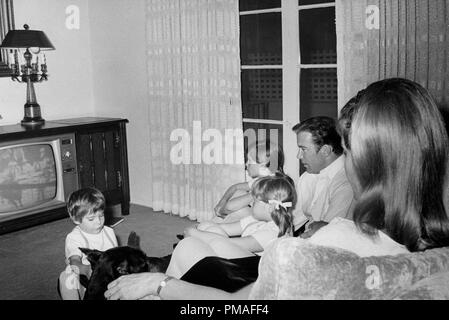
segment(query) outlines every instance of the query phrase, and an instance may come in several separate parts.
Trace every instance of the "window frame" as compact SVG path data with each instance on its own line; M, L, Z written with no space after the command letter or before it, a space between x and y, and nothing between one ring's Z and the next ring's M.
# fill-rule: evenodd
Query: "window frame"
M243 123L271 124L276 125L282 125L283 129L283 147L285 155L285 160L284 171L295 180L300 176L300 163L296 156L298 151L296 139L296 135L292 132L292 128L303 119L300 119L300 85L301 71L304 69L333 68L337 69L337 64L302 64L299 38L300 34L299 25L299 11L304 10L317 9L331 7L335 7L335 1L327 3L304 5L299 5L297 0L282 0L280 8L263 9L247 11L241 11L240 16L255 14L260 14L277 12L281 12L282 30L282 65L241 65L241 70L274 69L278 69L282 70L283 91L283 120L251 119L247 118L243 118ZM293 41L290 39L298 39Z

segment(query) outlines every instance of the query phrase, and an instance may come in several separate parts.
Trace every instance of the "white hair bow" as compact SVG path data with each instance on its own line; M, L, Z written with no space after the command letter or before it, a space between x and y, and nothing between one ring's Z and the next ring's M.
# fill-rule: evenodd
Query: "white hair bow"
M282 207L286 210L291 207L292 207L292 202L282 202L278 200L269 200L268 203L270 204L274 204L276 210L279 210L279 207Z

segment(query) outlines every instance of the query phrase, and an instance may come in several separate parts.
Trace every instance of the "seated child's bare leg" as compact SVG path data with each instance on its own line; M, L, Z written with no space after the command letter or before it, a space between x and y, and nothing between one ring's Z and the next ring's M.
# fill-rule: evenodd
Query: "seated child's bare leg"
M227 233L225 232L223 228L222 228L218 225L214 223L208 222L204 222L199 225L198 225L197 229L201 231L205 231L215 233L228 237Z
M218 238L211 241L209 245L215 253L215 255L221 257L229 259L243 258L244 257L253 256L254 254L248 250L239 246L224 238Z
M217 226L212 226L205 230L206 231L219 234L225 236L225 237L229 237L228 235L220 226L216 225Z
M201 222L197 227L198 230L205 231L209 228L216 225L214 224L216 223L214 223L210 221L203 221L205 222Z
M215 252L211 249L209 245L197 238L192 237L188 237L180 241L177 245L174 250L171 258L170 263L167 269L166 274L174 277L179 279L196 263L202 259L208 256L216 256Z

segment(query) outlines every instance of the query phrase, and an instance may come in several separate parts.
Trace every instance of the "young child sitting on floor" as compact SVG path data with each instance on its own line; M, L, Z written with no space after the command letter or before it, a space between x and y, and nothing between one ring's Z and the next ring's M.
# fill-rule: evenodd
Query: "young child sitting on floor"
M83 248L96 249L102 251L118 246L117 240L113 229L104 225L104 219L105 199L103 194L98 190L94 188L86 188L74 192L70 195L67 206L68 211L70 218L76 226L66 237L65 246L65 252L67 267L61 274L59 280L59 288L62 300L83 300L85 289L80 283L79 275L84 275L90 279L91 271L90 264L85 254L78 249Z
M238 221L242 218L252 214L251 206L253 201L251 194L251 186L258 178L275 175L277 173L283 174L284 156L283 150L281 146L267 140L263 140L256 144L250 145L246 157L246 172L248 177L248 181L235 184L228 188L214 209L216 217L212 218L212 222L217 223L225 222L225 223Z

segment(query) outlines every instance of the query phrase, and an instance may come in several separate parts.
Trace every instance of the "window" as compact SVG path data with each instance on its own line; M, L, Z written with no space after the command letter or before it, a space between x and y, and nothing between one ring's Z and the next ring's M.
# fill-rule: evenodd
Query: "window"
M9 30L14 29L14 25L13 6L12 0L0 0L0 45ZM8 54L6 49L0 49L0 77L5 76L10 76L11 71L8 66Z
M241 76L242 90L243 130L256 129L258 141L265 138L276 140L283 146L286 157L285 171L295 179L299 174L299 162L296 158L296 137L291 130L295 124L312 116L323 115L337 118L337 62L336 47L335 2L330 0L239 0L240 18Z
M241 74L242 91L243 127L244 131L252 129L257 140L262 140L268 138L282 144L283 96L282 43L282 16L280 8L281 0L271 1L249 1L240 1L240 40L242 69ZM249 141L245 140L245 148ZM249 135L250 139L255 136ZM247 9L251 11L241 11Z
M299 0L299 31L300 53L300 120L304 120L311 117L316 116L323 115L337 118L337 65L336 42L335 7L334 3L321 3L327 1L307 0Z

